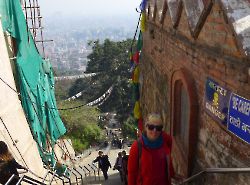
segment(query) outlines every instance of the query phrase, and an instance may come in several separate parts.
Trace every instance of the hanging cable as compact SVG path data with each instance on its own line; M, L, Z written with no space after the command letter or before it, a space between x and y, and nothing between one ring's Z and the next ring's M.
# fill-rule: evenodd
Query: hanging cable
M12 87L5 81L0 77L0 80L12 90L16 93L18 94L18 96L21 94Z
M29 92L27 92L29 102L30 101L31 102L33 109L34 110L39 121L40 125L43 130L44 133L46 133L46 132L43 127L42 125L42 121L41 121L38 113L35 107L34 106L33 101L31 99ZM52 143L51 145L50 141L48 137L47 140L49 143L53 151ZM58 162L58 159L56 155L55 156ZM26 80L25 81L27 84Z
M37 135L35 138L35 134L34 134L32 129L29 129L33 132L31 132L33 136L33 137L41 151L42 151L42 154L46 160L45 152L46 153L47 151L43 149L45 148L42 148L38 141ZM28 171L35 176L40 179L44 180L44 177L41 177L36 174L28 168ZM48 166L48 164L49 163L47 159L47 164L45 164L47 167L46 171L47 170L50 170L51 168L49 164ZM26 116L25 114L25 116L27 121L28 121L30 127L31 123L29 121L29 120ZM49 180L45 180L45 181L49 182ZM54 170L53 167L52 170Z
M32 104L32 106L38 118L38 119L41 126L41 121L35 108L34 105L35 104L31 99L29 92L28 91L28 96L29 100ZM19 95L21 94L19 93L6 82L0 77L0 80L16 93ZM84 105L76 106L78 107L73 107L65 109L62 110L73 109L78 108L86 105L85 103ZM11 136L5 124L4 125L5 127L14 144L14 141ZM41 152L42 151L45 150L40 146L38 140L37 143L40 149L42 148ZM50 108L45 106L41 106L49 109L57 109L55 108ZM65 154L67 153L58 145L60 149L61 148ZM53 151L53 149L52 144L49 142L50 145ZM22 156L22 158L27 168L27 165L24 160ZM59 132L60 133L57 123L56 126ZM58 160L58 158L55 154L56 160L57 162ZM69 154L68 156L72 161L72 159ZM44 132L45 133L46 133L43 127L42 128ZM68 153L69 153L68 149L66 148ZM26 80L27 85L29 86L27 82ZM33 136L35 139L34 133ZM49 141L48 137L47 140L48 141ZM65 142L64 145L66 146ZM29 119L27 118L26 118L27 120ZM20 152L19 153L21 156ZM54 120L54 117L53 118ZM2 121L2 118L1 119Z
M86 106L88 106L89 103L86 103L76 106L65 108L59 108L51 107L40 105L40 107L43 107L48 109L61 110L69 110L76 109ZM22 95L21 94L13 88L6 82L0 77L0 80L11 89L16 93L17 93L18 96ZM33 104L37 104L31 100L30 100ZM30 88L29 84L28 84L26 80L26 83L29 87Z
M20 150L17 148L16 144L9 131L5 123L2 118L1 116L0 119L4 126L8 134L11 139L13 144L16 148L22 159L22 160L24 163L27 169L28 166L23 157L21 154Z
M63 143L68 153L68 155L59 144L57 144L60 149L61 147L61 149L65 154L66 155L69 157L73 165L73 163L74 163L72 158L71 157L67 147L63 139L62 141ZM60 134L62 134L60 132L60 128L59 130L56 119L54 116L55 115L50 113L52 112L49 113L51 114L53 119L56 124L55 124L57 129ZM50 111L49 108L48 110Z
M17 150L21 158L25 165L27 170L31 173L38 178L43 179L43 178L36 174L32 171L30 170L25 160L20 151L16 145L14 140L11 135L5 123L2 118L1 116L0 119L6 130L8 134L11 139L13 144Z

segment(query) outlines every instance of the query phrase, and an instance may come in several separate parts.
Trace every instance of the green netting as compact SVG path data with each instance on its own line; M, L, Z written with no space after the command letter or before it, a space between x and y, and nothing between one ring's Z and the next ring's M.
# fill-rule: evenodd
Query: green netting
M55 164L55 158L53 150L49 146L51 143L53 147L56 141L56 140L66 132L63 122L62 122L57 109L54 93L54 79L51 66L48 61L43 60L37 50L30 32L27 29L26 21L19 0L0 0L0 9L1 19L4 31L8 32L15 38L17 45L17 60L16 64L21 96L22 104L31 128L34 138L37 142L40 154L44 162Z

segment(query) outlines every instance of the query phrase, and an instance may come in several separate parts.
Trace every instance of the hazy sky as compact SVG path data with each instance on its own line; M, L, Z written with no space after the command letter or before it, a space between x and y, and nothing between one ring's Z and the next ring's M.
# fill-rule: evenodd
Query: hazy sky
M138 15L135 10L135 8L139 6L141 0L42 0L38 1L41 9L41 13L42 15L47 16L57 12L62 12L63 14L72 15L104 15L102 16L109 15L115 16L118 15L122 15L131 16Z

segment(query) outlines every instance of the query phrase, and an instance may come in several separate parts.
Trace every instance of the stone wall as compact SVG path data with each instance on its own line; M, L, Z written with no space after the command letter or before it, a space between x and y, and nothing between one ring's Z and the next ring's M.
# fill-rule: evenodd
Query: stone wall
M173 114L171 101L173 104L171 94L173 73L181 69L186 69L194 81L194 85L197 96L198 113L197 118L197 134L196 151L193 157L194 161L190 173L193 174L205 168L214 167L250 167L250 145L240 139L228 131L226 127L220 124L205 112L204 102L205 94L205 85L208 76L227 89L247 99L250 99L250 61L246 54L242 49L237 36L229 21L221 1L205 1L203 10L201 4L196 12L193 16L200 16L199 20L190 21L190 14L187 13L189 8L200 2L192 0L185 3L177 0L172 0L166 1L165 6L163 1L156 3L152 0L148 2L147 11L147 29L143 36L144 42L140 67L141 71L141 104L142 112L144 117L149 112L160 112L164 120L166 131L171 132L171 126ZM250 175L238 174L234 175L229 174L215 176L207 175L203 183L206 184L250 184ZM178 173L185 174L178 162L180 156L173 153L174 162ZM158 15L162 15L158 11L163 11L163 19ZM171 15L174 11L176 16ZM170 2L174 5L170 7ZM156 7L163 6L163 8Z

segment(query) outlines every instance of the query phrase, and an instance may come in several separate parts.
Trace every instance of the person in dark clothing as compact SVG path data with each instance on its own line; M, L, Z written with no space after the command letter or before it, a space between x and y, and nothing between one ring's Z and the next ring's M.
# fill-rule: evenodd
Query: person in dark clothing
M113 170L118 170L119 172L121 181L123 182L122 166L122 153L120 152L119 151L118 156L116 160L115 164L113 168Z
M103 173L105 180L109 179L108 178L108 174L107 173L110 166L111 169L111 165L107 155L103 155L103 153L104 152L100 151L98 153L99 156L92 162L94 163L98 162L99 169L101 169Z
M127 155L125 150L123 150L122 153L122 171L124 184L127 185L128 183L127 178L128 180L128 168L127 170L128 160L129 156Z
M4 141L0 141L0 182L1 184L5 184L10 178L14 173L15 176L9 184L12 185L16 184L17 183L19 179L19 175L17 169L23 169L27 170L28 169L22 166L23 165L18 164L9 151L7 146L5 142Z

